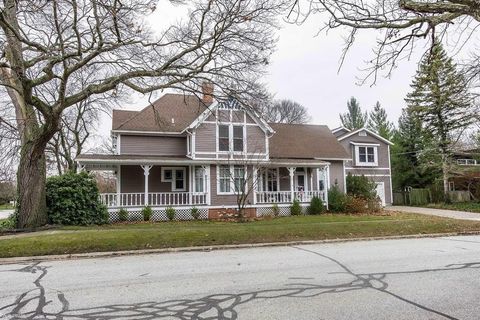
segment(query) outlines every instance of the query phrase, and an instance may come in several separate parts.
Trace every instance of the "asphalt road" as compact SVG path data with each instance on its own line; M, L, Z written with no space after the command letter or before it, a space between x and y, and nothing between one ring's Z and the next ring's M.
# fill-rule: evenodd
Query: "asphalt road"
M284 247L245 249L205 252L197 252L60 261L46 261L41 263L0 265L0 319L114 319L336 319L480 319L480 236L446 238L370 241Z

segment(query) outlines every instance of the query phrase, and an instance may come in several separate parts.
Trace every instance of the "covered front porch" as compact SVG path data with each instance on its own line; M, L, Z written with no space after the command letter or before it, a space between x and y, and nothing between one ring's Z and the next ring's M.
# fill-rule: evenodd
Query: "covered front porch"
M287 163L286 166L277 166L283 163L276 162L277 167L260 168L258 171L258 180L257 187L254 193L254 198L255 204L289 204L296 200L302 203L309 203L313 197L318 197L328 206L328 200L327 187L329 184L329 167L328 163L318 162L311 162L294 166Z

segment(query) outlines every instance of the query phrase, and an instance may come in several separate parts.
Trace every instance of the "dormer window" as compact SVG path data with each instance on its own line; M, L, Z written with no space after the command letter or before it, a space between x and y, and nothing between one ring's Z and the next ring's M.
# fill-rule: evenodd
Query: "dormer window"
M378 164L378 155L377 146L361 145L355 145L356 163L357 166L377 166Z
M227 124L218 124L218 150L221 152L227 152L231 151L238 152L244 152L244 127L242 126Z

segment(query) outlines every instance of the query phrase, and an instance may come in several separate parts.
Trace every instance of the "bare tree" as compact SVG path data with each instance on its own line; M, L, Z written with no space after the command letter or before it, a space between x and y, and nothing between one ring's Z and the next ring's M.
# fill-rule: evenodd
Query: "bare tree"
M276 16L283 7L282 3L272 0L229 0L207 1L198 0L189 2L190 9L188 19L170 26L159 34L155 34L143 21L143 17L155 10L156 0L74 0L50 1L2 0L0 8L0 78L15 110L21 148L17 177L18 193L18 208L17 227L21 228L38 226L46 222L45 180L46 168L45 150L48 143L61 128L63 112L94 96L101 96L115 100L116 94L125 90L147 93L168 88L197 92L202 81L209 80L224 92L227 87L231 93L246 92L252 79L258 79L273 49L275 40L272 32ZM96 75L86 83L82 83L84 72Z
M474 35L480 25L480 7L477 0L448 0L444 1L430 0L375 0L371 1L355 0L293 0L289 18L297 23L301 23L310 16L315 15L326 17L326 21L321 30L341 28L345 28L349 30L342 56L342 62L357 37L359 32L366 29L377 30L377 46L374 50L374 57L368 61L369 66L366 78L373 76L375 82L379 70L385 70L388 76L402 58L408 58L419 41L425 40L429 41L435 37L442 37L449 32L453 34L456 48L462 48L465 43L475 39ZM471 60L475 67L479 65L478 60Z
M311 118L306 107L294 101L286 99L281 100L273 101L273 104L264 104L261 110L264 118L269 122L277 123L298 124L304 124L310 122Z

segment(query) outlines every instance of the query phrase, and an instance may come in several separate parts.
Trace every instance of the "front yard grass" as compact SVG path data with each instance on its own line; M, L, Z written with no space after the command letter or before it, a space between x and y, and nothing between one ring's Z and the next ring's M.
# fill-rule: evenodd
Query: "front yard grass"
M393 213L389 216L368 216L334 215L304 216L285 217L259 221L243 223L199 221L135 224L124 224L82 227L63 227L52 230L0 237L0 257L28 256L126 250L231 244L292 241L381 236L476 231L480 231L480 222L465 221L403 213Z
M480 203L476 202L462 202L458 203L450 203L452 204L441 203L429 204L425 206L429 208L443 209L452 210L463 211L480 213Z

